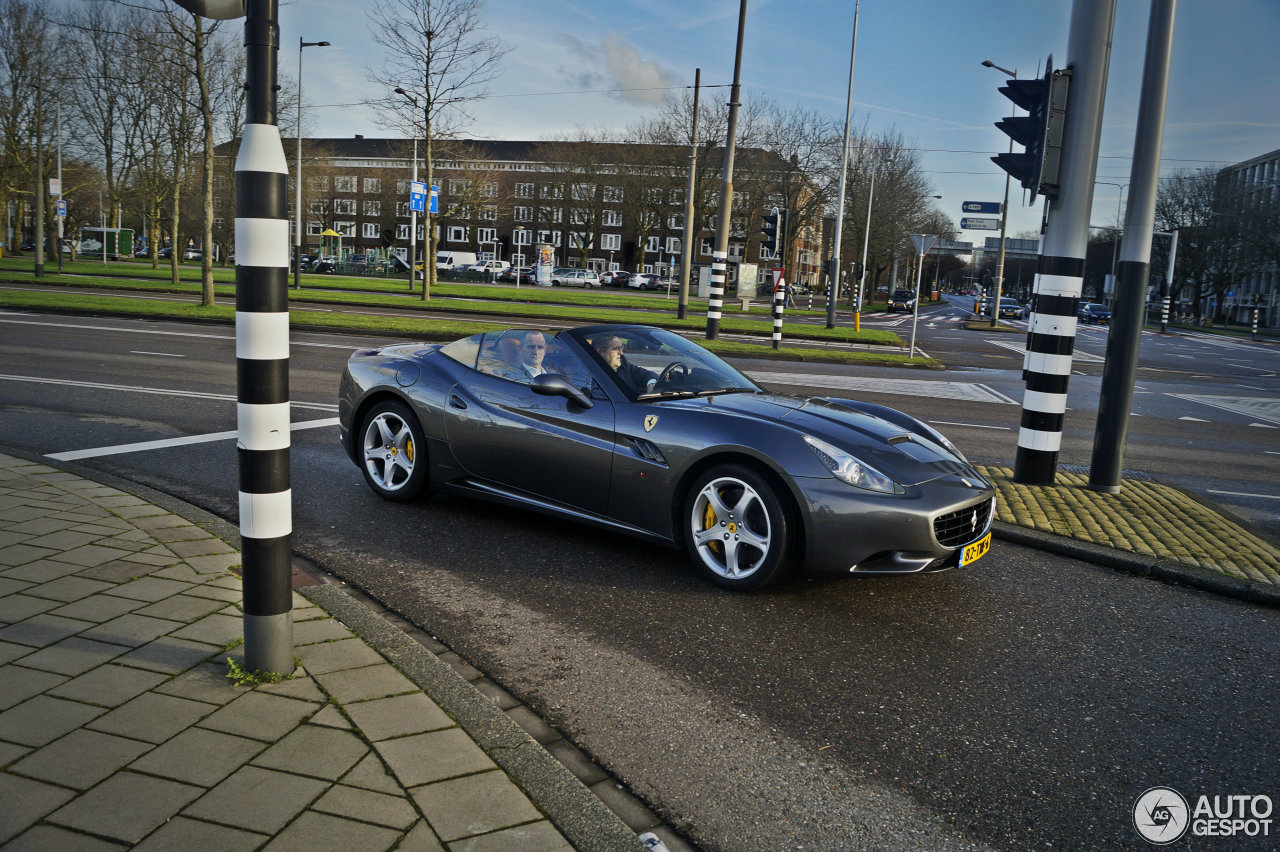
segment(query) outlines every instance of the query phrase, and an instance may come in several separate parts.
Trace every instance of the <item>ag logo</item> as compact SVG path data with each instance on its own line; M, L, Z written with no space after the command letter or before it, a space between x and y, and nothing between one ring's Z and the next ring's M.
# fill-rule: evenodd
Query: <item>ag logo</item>
M1187 830L1189 823L1189 807L1183 796L1173 789L1165 787L1154 787L1149 789L1140 796L1134 807L1133 818L1136 829L1145 840L1156 845L1165 845L1180 839Z
M658 419L658 415L646 415L643 422L643 425L646 432L650 432L657 425Z

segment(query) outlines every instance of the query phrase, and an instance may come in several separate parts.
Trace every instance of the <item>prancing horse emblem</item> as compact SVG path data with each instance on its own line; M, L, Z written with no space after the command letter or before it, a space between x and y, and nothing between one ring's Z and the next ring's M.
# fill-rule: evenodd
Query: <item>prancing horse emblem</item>
M646 432L650 432L656 425L658 421L658 415L646 415L643 424Z

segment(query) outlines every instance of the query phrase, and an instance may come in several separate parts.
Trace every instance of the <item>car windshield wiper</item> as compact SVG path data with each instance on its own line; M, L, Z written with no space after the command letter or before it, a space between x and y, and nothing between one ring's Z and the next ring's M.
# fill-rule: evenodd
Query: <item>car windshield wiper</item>
M700 397L705 396L733 393L757 393L761 392L759 389L751 387L730 386L717 388L700 391L696 395Z
M651 392L639 394L635 399L639 400L686 398L691 398L697 395L696 391L686 390L669 390L665 391Z

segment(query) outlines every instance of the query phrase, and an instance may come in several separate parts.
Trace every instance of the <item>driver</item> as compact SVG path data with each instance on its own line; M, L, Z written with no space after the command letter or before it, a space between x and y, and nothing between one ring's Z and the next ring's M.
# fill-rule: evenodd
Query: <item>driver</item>
M652 391L658 379L649 371L627 361L623 355L623 343L620 337L613 335L596 338L592 341L593 347L604 362L622 379L625 384L640 393Z

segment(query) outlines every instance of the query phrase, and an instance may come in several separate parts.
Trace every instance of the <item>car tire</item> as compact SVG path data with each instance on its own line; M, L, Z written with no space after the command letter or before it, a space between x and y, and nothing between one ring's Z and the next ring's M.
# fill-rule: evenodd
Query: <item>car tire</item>
M711 582L728 589L746 591L764 588L782 577L788 568L791 531L791 525L774 487L760 474L742 465L726 464L709 469L695 480L684 501L682 532L686 548L700 574Z
M427 472L426 445L421 427L416 417L405 403L395 400L386 400L375 405L364 418L358 435L356 448L364 478L371 489L382 498L395 502L407 502L417 499L426 492Z

